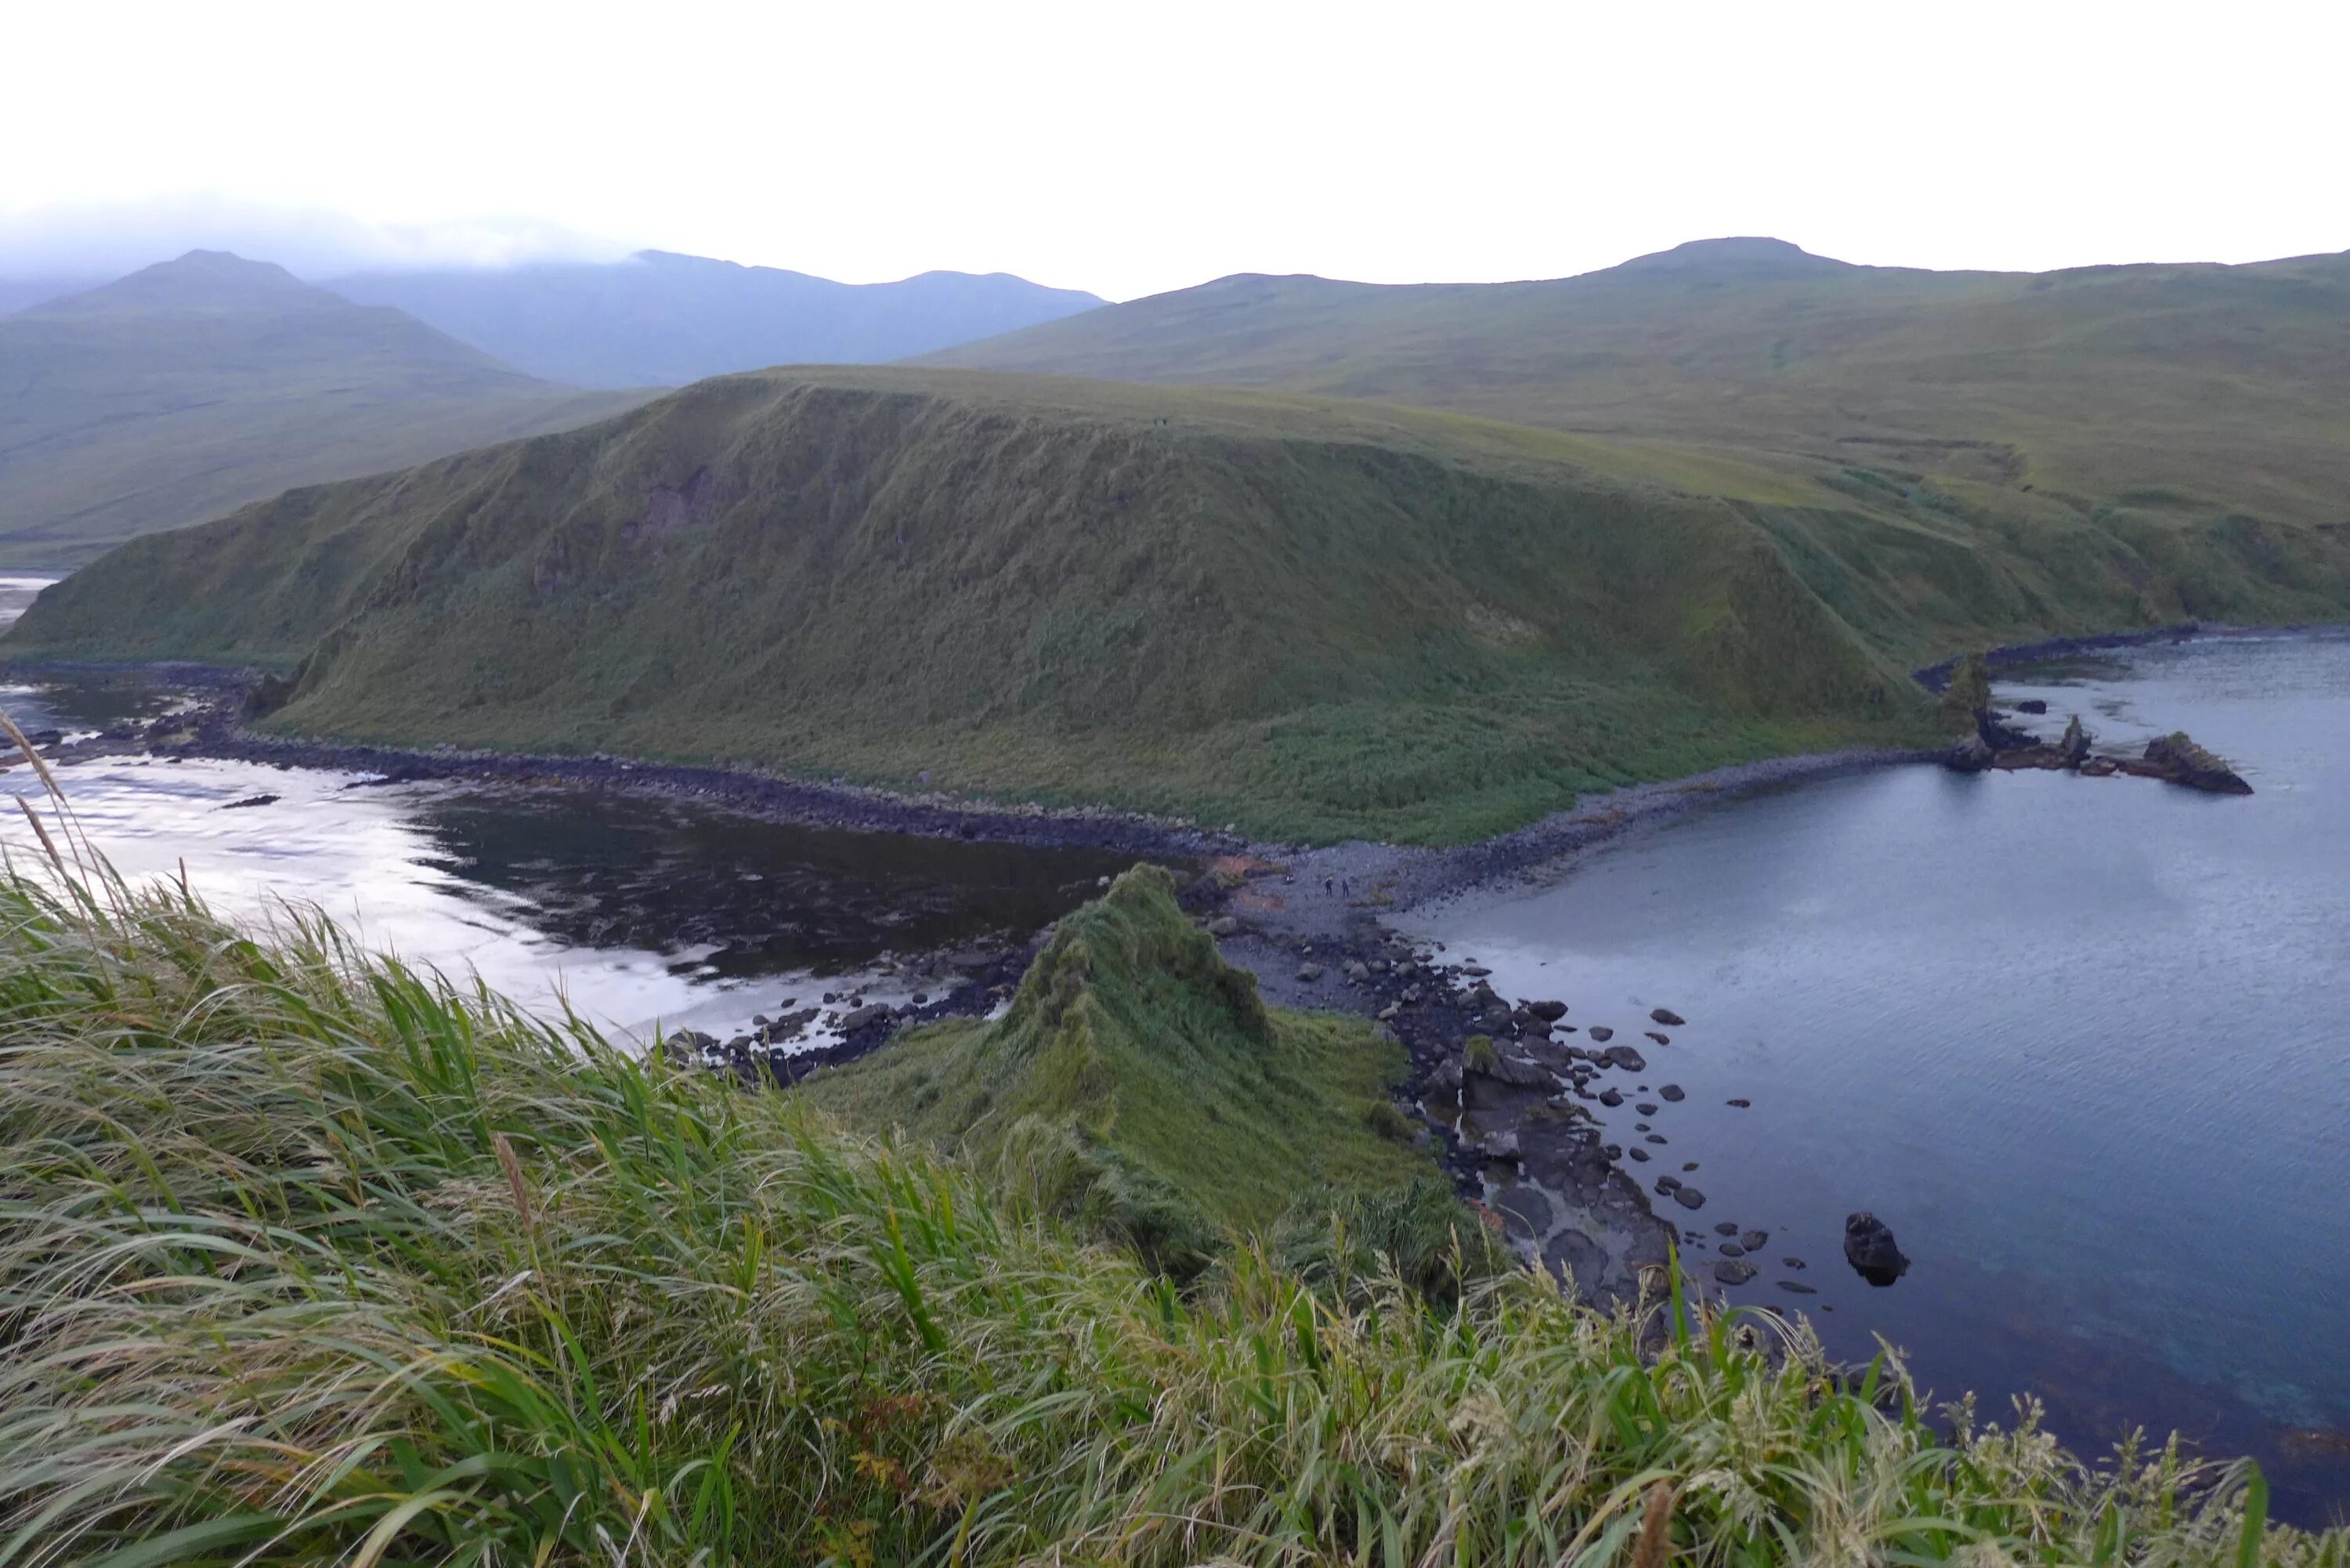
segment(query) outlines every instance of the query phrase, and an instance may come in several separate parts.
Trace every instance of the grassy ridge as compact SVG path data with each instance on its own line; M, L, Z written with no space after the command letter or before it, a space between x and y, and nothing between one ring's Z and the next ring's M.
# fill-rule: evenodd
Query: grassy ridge
M1103 898L1062 919L1003 1019L951 1023L925 1030L864 1061L810 1078L802 1093L854 1127L910 1132L1028 1191L1044 1206L1111 1227L1162 1266L1198 1267L1234 1231L1265 1233L1295 1205L1301 1189L1322 1185L1391 1201L1419 1179L1441 1183L1431 1161L1404 1146L1410 1131L1386 1095L1406 1065L1401 1047L1355 1018L1270 1013L1258 998L1253 975L1225 964L1213 939L1193 927L1175 903L1168 873L1141 866L1122 876Z
M2084 1472L2030 1423L1938 1436L1899 1397L1838 1391L1799 1326L1782 1359L1746 1347L1741 1327L1675 1304L1653 1355L1628 1322L1593 1316L1534 1274L1506 1274L1440 1310L1388 1272L1329 1272L1314 1286L1243 1244L1188 1290L921 1154L838 1134L789 1096L748 1094L623 1056L574 1019L546 1023L353 950L323 922L255 941L218 925L189 895L66 879L66 897L13 874L0 880L0 1548L11 1563L827 1563L1097 1562L1743 1563L1912 1561L2342 1565L2350 1541L2264 1527L2262 1489L2249 1469L2190 1486L2175 1451L2129 1457L2111 1474Z
M281 498L196 530L140 541L44 595L5 642L20 653L210 659L302 670L285 726L357 737L723 759L829 774L1184 811L1278 834L1460 837L1513 825L1598 784L1691 771L1778 751L1908 732L1908 683L1802 587L1765 533L1731 504L1601 473L1586 457L1670 464L1677 454L1620 452L1542 432L1368 407L935 371L772 372L704 382L612 423ZM1753 470L1758 494L1786 482Z
M931 357L929 363L1149 381L1243 386L1393 401L1537 425L1798 454L2053 500L2085 514L2114 507L2153 527L2207 527L2235 513L2277 524L2339 523L2350 516L2350 254L2245 265L2106 266L2045 274L1946 273L1846 265L1771 240L1707 241L1573 279L1494 285L1372 286L1308 277L1240 276L1100 310Z
M1458 841L1513 827L1598 788L1797 751L1926 739L1924 705L1901 671L1955 649L2205 618L2270 622L2350 616L2350 533L2288 522L2150 523L2012 488L1781 454L1593 439L1373 404L945 370L789 370L712 379L605 424L280 497L195 530L138 541L41 597L0 648L33 656L209 659L300 672L283 727L358 739L703 760L1051 801L1096 801L1242 825L1265 836Z

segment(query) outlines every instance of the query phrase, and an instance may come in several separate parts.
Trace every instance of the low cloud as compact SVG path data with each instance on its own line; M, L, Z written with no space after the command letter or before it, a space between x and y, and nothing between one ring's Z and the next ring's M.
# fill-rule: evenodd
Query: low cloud
M615 260L639 247L522 217L461 218L425 223L376 223L329 210L263 206L229 201L183 198L151 202L0 210L0 278L113 277L198 248L232 251L250 258L275 262L310 280L355 272L452 266L495 267L542 260Z

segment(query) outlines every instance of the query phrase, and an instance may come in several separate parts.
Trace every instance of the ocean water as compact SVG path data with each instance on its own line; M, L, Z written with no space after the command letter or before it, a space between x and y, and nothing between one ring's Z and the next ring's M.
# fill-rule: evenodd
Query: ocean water
M2002 683L2002 698L2044 697L2051 733L2077 711L2106 749L2136 752L2150 735L2182 729L2236 763L2257 794L2214 797L2145 780L1897 768L1727 802L1601 848L1550 887L1490 891L1419 913L1413 929L1490 967L1505 995L1567 1001L1570 1023L1608 1023L1648 1054L1651 1088L1676 1083L1688 1098L1604 1113L1631 1144L1642 1121L1667 1139L1639 1173L1680 1175L1708 1197L1695 1214L1661 1200L1701 1272L1718 1254L1717 1220L1772 1232L1733 1301L1810 1314L1834 1353L1860 1360L1889 1343L1941 1397L1974 1389L1980 1417L2012 1420L2010 1397L2032 1391L2071 1447L2095 1456L2134 1425L2261 1458L2286 1515L2317 1522L2350 1512L2350 639L2313 635L2235 639L2127 650ZM1890 1287L1872 1287L1843 1260L1844 1219L1863 1209L1889 1222L1913 1267ZM1660 1047L1639 1038L1657 1006L1686 1017Z

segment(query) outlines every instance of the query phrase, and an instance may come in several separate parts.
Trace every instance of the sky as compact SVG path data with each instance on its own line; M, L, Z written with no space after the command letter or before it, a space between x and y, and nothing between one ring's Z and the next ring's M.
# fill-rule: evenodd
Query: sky
M1567 276L1698 237L1765 233L1856 263L2029 270L2134 260L2242 261L2350 247L2337 75L2350 40L2350 6L1907 0L1903 3L1312 4L697 3L116 4L0 0L0 43L13 62L0 103L0 276L113 275L199 244L241 250L317 278L357 267L615 256L645 245L869 282L935 268L1003 272L1125 299L1248 270L1396 282Z

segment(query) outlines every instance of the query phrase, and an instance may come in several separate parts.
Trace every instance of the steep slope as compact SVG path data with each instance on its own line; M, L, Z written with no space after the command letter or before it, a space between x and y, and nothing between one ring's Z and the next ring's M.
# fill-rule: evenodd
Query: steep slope
M1409 1125L1380 1114L1406 1064L1401 1046L1378 1041L1362 1020L1267 1012L1252 974L1225 964L1214 942L1178 909L1168 873L1146 865L1123 874L1105 897L1063 919L1002 1019L943 1023L906 1037L874 1057L809 1078L799 1092L853 1126L882 1135L899 1128L960 1156L1055 1209L1112 1225L1159 1262L1180 1265L1207 1256L1232 1232L1265 1231L1316 1185L1365 1193L1402 1189L1436 1169L1400 1139Z
M300 672L281 724L340 736L692 758L1183 812L1281 834L1460 838L1514 825L1598 784L1678 774L1777 751L1918 734L1918 697L1900 670L1939 649L2217 613L2239 619L2324 618L2350 609L2350 537L2295 524L2179 525L2148 536L2061 507L1976 514L1941 492L1872 487L1823 464L1764 466L1673 445L1599 441L1377 405L941 370L847 369L714 378L603 424L281 496L203 527L136 541L43 594L0 646L25 654L214 659Z
M2149 526L2242 514L2272 522L2340 522L2350 509L2350 254L2241 265L2094 267L2044 275L1952 273L1850 266L1770 240L1705 241L1577 278L1503 285L1380 286L1305 277L1236 276L932 356L931 363L1148 380L1271 388L1405 402L1563 429L1711 442L1820 456L1908 483L1972 484L2137 514Z
M849 285L784 270L648 250L617 264L538 264L505 269L427 270L359 275L329 280L325 286L362 303L392 306L531 373L581 386L674 386L716 375L785 364L881 363L1091 310L1104 303L1092 294L1045 287L1011 275L933 272L888 284Z
M293 485L402 466L454 450L587 421L639 401L629 394L586 393L533 379L394 310L361 306L302 284L278 267L219 253L198 253L0 319L0 565L72 566L131 535L189 524Z

